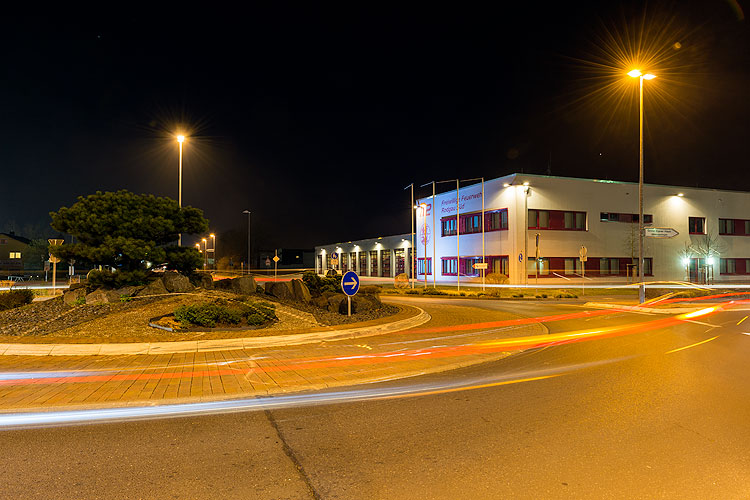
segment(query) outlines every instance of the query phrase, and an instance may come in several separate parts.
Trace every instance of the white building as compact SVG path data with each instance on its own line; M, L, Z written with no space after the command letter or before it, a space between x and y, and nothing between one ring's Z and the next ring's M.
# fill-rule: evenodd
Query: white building
M540 282L557 283L580 280L583 269L579 257L582 246L586 248L585 277L597 281L624 282L637 274L638 240L638 184L632 183L523 174L514 174L484 182L484 229L482 223L482 183L477 183L460 187L457 207L455 190L417 200L415 237L417 278L423 279L426 266L428 281L456 283L457 266L462 283L479 281L481 274L473 265L484 261L488 264L487 273L504 274L510 284L524 284L535 278L538 269ZM648 281L700 281L706 278L723 282L750 279L750 193L646 184L644 188L644 223L647 228L673 228L678 234L670 238L644 238L645 272ZM409 270L411 235L402 235L316 247L316 268L320 271L331 268L329 256L333 251L344 255L337 268L352 269L365 276L389 277ZM456 211L460 214L457 237ZM537 234L539 243L538 260L536 251Z

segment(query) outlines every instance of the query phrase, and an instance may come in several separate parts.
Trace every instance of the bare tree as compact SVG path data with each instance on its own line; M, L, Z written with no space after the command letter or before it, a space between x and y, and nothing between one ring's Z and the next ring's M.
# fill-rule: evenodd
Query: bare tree
M713 266L711 263L712 259L718 259L722 253L726 252L726 245L719 239L718 235L707 233L701 237L697 238L695 242L689 247L693 254L697 255L700 258L704 259L705 263L704 270L704 280L707 284L709 280L713 275Z

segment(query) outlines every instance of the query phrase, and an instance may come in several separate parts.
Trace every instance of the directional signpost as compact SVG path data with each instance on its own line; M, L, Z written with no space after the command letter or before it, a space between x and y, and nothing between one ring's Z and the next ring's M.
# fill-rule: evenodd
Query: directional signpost
M274 281L278 280L277 279L277 266L280 259L278 256L278 252L279 251L275 250L275 255L272 260L274 261Z
M587 260L587 248L582 245L579 251L579 258L581 263L582 277L582 295L585 295L585 264Z
M52 276L53 288L53 296L56 292L56 265L61 261L58 257L54 256L50 248L50 260L53 264L53 272ZM64 239L48 239L49 244L52 248L61 246L64 242Z
M659 238L672 238L678 235L680 233L673 228L661 227L648 227L643 229L646 237Z
M344 274L342 280L341 285L343 292L347 295L348 303L348 316L351 316L351 297L357 293L360 285L360 277L353 271L349 271Z

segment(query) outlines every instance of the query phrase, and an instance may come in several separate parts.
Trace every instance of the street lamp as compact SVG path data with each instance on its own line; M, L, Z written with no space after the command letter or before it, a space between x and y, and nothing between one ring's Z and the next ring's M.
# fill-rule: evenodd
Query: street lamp
M639 69L635 69L627 73L629 77L639 78L639 223L639 261L638 265L639 275L639 303L645 303L645 277L643 248L644 238L643 209L643 188L644 166L643 126L644 109L643 102L643 81L652 79L657 76L649 73L643 74Z
M204 271L206 269L207 261L208 248L207 247L207 240L206 238L202 238L203 247L204 251L204 262L203 267Z
M178 192L178 203L181 210L182 207L182 167L183 147L183 143L185 140L185 136L181 134L176 136L176 139L179 145L179 169ZM178 246L181 246L181 233L178 233Z
M248 220L247 243L247 269L250 270L251 256L251 211L247 210L243 210L243 214L247 215Z
M426 290L427 284L427 252L426 254L427 246L427 204L421 203L419 206L421 210L423 219L423 231L422 236L424 247L423 271L424 279L424 287Z
M216 238L214 233L212 233L208 236L211 238L212 242L211 252L212 254L214 269L218 269L217 265L216 252Z

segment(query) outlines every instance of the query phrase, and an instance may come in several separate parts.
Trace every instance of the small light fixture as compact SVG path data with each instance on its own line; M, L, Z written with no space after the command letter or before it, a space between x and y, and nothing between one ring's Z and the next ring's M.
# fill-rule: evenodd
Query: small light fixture
M686 266L690 263L690 259L686 257L682 259L682 263L685 267Z
M510 184L506 182L506 183L503 184L503 187L507 187L506 188L510 186Z
M679 193L675 196L680 197L684 197L684 193Z
M527 181L525 182L523 182L523 186L529 186L529 182Z

